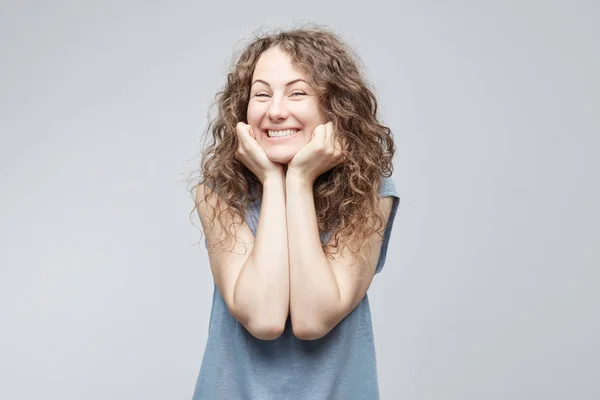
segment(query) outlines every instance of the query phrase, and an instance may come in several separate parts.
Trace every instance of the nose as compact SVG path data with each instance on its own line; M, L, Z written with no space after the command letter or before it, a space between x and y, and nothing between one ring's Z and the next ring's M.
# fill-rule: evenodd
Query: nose
M273 97L271 102L267 111L267 115L270 119L275 120L279 120L286 119L289 113L283 99Z

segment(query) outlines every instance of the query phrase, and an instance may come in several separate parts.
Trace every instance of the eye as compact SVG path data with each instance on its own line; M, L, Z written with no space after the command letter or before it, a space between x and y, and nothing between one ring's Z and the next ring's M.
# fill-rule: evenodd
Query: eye
M269 97L269 95L267 93L263 92L259 93L257 93L256 92L255 97Z
M294 97L305 95L306 93L300 91L296 91L292 93L291 96L296 96Z

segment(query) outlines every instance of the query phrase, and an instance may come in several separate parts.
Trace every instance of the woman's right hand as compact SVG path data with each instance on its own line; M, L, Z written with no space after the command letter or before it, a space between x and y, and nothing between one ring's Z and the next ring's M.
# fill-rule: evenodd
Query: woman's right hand
M236 126L236 132L238 139L238 145L235 156L239 160L264 184L265 180L269 177L276 176L280 178L284 176L283 165L269 160L263 149L256 140L250 125L246 124L242 122L238 122Z

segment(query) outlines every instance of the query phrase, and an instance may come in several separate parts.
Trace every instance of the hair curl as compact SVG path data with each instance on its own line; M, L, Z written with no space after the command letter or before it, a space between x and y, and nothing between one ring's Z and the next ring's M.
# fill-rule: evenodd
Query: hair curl
M364 245L370 236L383 226L384 220L378 208L380 178L392 176L395 147L391 130L378 121L376 97L363 78L356 54L327 28L311 27L258 35L244 48L227 75L227 83L215 97L217 116L207 125L206 136L212 133L212 141L203 151L199 178L194 187L203 185L217 192L217 208L229 213L231 224L225 231L228 238L234 239L233 220L243 221L249 205L260 198L262 191L260 181L235 156L238 142L235 130L238 121L247 122L247 108L249 101L251 81L255 66L262 53L276 46L289 54L294 65L305 73L318 94L320 105L327 121L332 121L342 144L345 162L316 178L313 189L319 232L332 235L332 243L322 245L325 255L331 257L340 242L354 252L348 245L350 238ZM195 211L200 201L207 199L196 199ZM216 211L211 218L214 223ZM222 207L221 201L228 207Z

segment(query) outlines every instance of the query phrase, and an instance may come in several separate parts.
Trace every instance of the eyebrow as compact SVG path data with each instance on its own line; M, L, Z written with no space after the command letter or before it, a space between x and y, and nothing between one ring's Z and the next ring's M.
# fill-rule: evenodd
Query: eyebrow
M309 84L303 79L295 79L285 84L286 87L298 82L303 82ZM271 87L269 83L265 81L260 79L256 79L251 85L252 87L255 83L259 82Z

